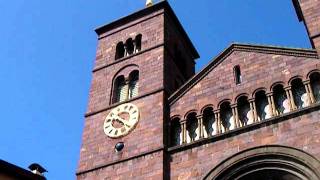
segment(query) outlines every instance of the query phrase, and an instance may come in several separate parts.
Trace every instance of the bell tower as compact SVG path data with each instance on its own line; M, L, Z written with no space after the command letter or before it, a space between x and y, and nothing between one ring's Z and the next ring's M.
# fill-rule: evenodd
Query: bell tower
M167 98L184 83L195 74L194 60L200 57L167 1L162 1L156 4L149 4L146 8L108 24L100 27L95 30L98 36L98 44L95 63L92 73L92 79L87 110L86 114L77 173L77 179L126 179L134 177L138 177L143 179L166 178L168 174L167 154L165 150L167 146L167 123L169 119L169 107L167 103Z

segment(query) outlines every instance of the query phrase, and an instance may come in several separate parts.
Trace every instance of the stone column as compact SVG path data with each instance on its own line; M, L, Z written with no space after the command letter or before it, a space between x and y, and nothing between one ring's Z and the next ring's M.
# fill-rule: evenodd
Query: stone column
M292 86L289 86L284 88L286 92L287 98L289 99L291 111L297 109L297 108L294 101L292 92L291 87Z
M199 128L198 126L199 132L198 130L199 135L199 139L203 138L204 136L203 129L204 131L203 120L203 116L201 115L199 115L197 116L198 124Z
M234 124L234 128L238 128L241 127L241 123L239 119L238 113L237 104L232 104L234 105L231 105L233 117Z
M220 113L220 109L219 109L215 111L214 112L214 113L216 121L216 131L217 133L215 134L221 134L222 130L221 132L221 124Z
M187 137L186 124L186 120L181 120L180 123L182 131L182 144L188 143L187 142Z
M273 111L273 115L275 116L279 115L279 114L276 108L273 94L273 91L272 91L268 94L270 94L271 102Z
M133 40L133 44L134 48L133 53L136 53L136 42L137 41Z
M128 56L128 53L127 46L128 45L124 44L124 51L125 49L124 53L124 57Z
M310 99L311 104L315 103L315 99L313 93L310 82L310 80L305 80L307 81L303 81L304 86L305 84L305 89L308 95L309 101Z
M250 104L250 110L252 111L254 120L252 121L257 122L258 122L257 111L256 110L255 99L253 98L248 100Z
M271 117L274 117L276 115L275 112L275 108L273 102L272 98L273 100L273 93L271 92L266 94L268 101L268 103L271 109Z

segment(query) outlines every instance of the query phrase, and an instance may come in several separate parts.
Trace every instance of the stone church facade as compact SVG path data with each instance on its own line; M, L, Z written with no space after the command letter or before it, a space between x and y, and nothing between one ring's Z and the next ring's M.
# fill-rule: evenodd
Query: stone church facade
M320 62L319 58L320 48L320 0L293 0L299 20L305 24L313 49L303 49L243 44L233 44L228 47L199 72L195 74L195 60L200 56L167 1L162 1L97 29L98 44L87 109L77 172L77 180L104 179L189 179L248 180L252 179L297 180L320 180Z

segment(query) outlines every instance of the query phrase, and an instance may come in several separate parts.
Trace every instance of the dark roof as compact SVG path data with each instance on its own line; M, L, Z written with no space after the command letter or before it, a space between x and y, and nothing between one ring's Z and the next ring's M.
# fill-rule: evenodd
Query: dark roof
M197 51L192 42L188 36L180 22L172 9L169 3L165 0L164 0L149 7L147 7L141 10L110 23L102 26L95 29L95 32L99 35L105 32L116 28L123 25L124 24L134 21L134 20L154 12L160 10L160 9L164 9L167 14L173 19L173 22L177 25L177 29L181 34L186 41L188 45L191 49L193 55L195 59L199 58L199 55Z
M32 173L32 172L22 168L15 165L2 160L0 160L0 174L4 174L10 177L19 179L28 180L45 180L46 178L42 176Z
M169 102L171 106L174 103L181 97L186 93L197 83L202 79L210 72L219 64L230 55L233 51L253 52L269 54L284 55L301 57L314 58L318 58L317 50L309 49L293 48L273 46L258 45L248 44L233 43L212 60L211 60L207 66L203 68L200 72L195 75L189 80L180 88L174 93L169 97Z

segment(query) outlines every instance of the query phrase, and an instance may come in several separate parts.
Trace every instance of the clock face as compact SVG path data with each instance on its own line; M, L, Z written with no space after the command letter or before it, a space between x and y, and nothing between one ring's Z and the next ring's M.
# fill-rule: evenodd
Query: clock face
M139 120L139 111L137 107L133 104L129 103L125 104L123 104L111 110L111 111L106 118L104 124L104 131L107 136L111 138L117 138L122 137L126 135L135 128Z

